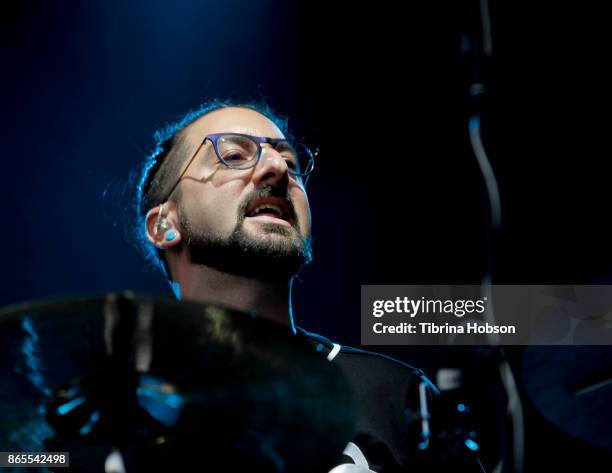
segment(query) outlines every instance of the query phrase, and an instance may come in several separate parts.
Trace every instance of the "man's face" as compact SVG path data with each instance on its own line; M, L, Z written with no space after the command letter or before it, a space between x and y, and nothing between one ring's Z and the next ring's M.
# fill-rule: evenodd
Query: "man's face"
M300 178L290 175L284 158L268 144L262 144L262 156L254 168L239 170L229 168L218 160L211 142L207 140L194 159L181 182L178 208L182 238L188 248L191 261L196 264L205 264L226 272L275 281L287 280L311 260L310 233L311 222L308 199ZM195 151L207 135L220 132L241 133L261 137L284 138L280 130L266 117L251 109L232 107L214 111L202 117L187 128L184 135L189 144L190 154ZM269 211L260 211L267 205L271 206Z

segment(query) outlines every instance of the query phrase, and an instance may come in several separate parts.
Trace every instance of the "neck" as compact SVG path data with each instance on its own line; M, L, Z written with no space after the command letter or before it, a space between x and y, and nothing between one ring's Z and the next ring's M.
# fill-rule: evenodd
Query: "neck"
M180 299L203 302L224 306L245 313L254 313L258 316L293 328L291 301L291 282L268 282L222 272L209 266L192 264L183 257L174 264L170 264L174 282L180 285Z

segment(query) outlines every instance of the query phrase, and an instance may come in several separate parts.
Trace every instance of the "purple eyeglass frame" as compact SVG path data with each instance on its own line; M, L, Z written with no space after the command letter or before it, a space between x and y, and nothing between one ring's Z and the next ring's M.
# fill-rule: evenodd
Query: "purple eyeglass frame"
M288 171L291 175L303 177L308 175L314 170L314 159L318 153L318 149L313 153L308 146L300 142L279 138L262 137L238 133L214 133L206 136L188 161L187 165L182 172L175 183L162 201L166 201L174 191L180 182L193 161L206 141L210 140L213 145L214 150L217 157L220 162L229 168L241 170L248 169L256 166L260 159L262 152L261 144L266 143L276 146L280 142L297 143L303 146L308 152L310 159L306 171L298 173L291 170ZM252 165L245 167L238 168L230 166L220 155L217 146L217 141L220 137L230 135L248 138L256 144L258 149L257 156Z

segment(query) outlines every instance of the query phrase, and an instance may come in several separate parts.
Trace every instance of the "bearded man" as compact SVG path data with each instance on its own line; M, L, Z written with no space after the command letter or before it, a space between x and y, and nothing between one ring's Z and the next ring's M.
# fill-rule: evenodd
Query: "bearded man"
M421 371L383 355L343 346L295 326L291 306L292 279L312 260L311 239L311 214L305 183L314 168L314 156L308 147L292 138L284 120L279 119L267 106L214 101L203 106L157 134L157 147L145 165L138 191L139 230L147 258L161 269L179 299L216 304L271 320L289 327L295 336L308 338L329 361L339 364L354 388L360 411L357 437L344 450L344 463L335 467L334 472L403 471L409 462L410 451L416 449L412 417L414 413L407 405L422 384L432 387Z

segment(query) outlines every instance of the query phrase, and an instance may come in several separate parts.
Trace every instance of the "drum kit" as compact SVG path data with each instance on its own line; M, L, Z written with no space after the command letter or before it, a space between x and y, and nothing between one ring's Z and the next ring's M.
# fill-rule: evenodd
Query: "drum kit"
M356 431L357 411L352 390L337 366L329 362L307 340L295 336L288 327L216 306L120 294L24 303L0 310L0 420L0 452L70 452L70 468L76 471L117 473L139 471L234 471L240 469L276 472L329 472Z
M222 307L193 302L138 296L131 293L114 293L97 296L25 302L0 309L0 452L69 452L70 467L75 471L102 473L126 473L150 471L246 470L295 473L327 472L339 463L344 447L355 437L359 413L356 396L338 364L328 362L308 339L295 335L289 327ZM610 371L597 368L610 353L590 348L577 352L526 349L523 354L522 386L521 395L528 398L558 428L604 449L610 449L609 417L596 414L609 411ZM420 445L430 457L415 458L415 464L440 466L457 449L478 448L472 426L465 425L465 392L453 385L431 406L437 432L427 433ZM522 472L522 429L512 428L514 453L503 455L513 461L499 462L504 471ZM430 418L426 399L413 410L419 413L408 427L419 430ZM575 384L571 397L553 386L566 386L570 381L550 379L554 372L590 382ZM479 365L478 376L482 382L483 363L469 362L465 366ZM559 366L576 366L570 371L559 370ZM47 471L63 471L60 467L47 466ZM597 419L597 432L589 419ZM486 385L497 386L493 378ZM500 416L486 414L489 420Z

